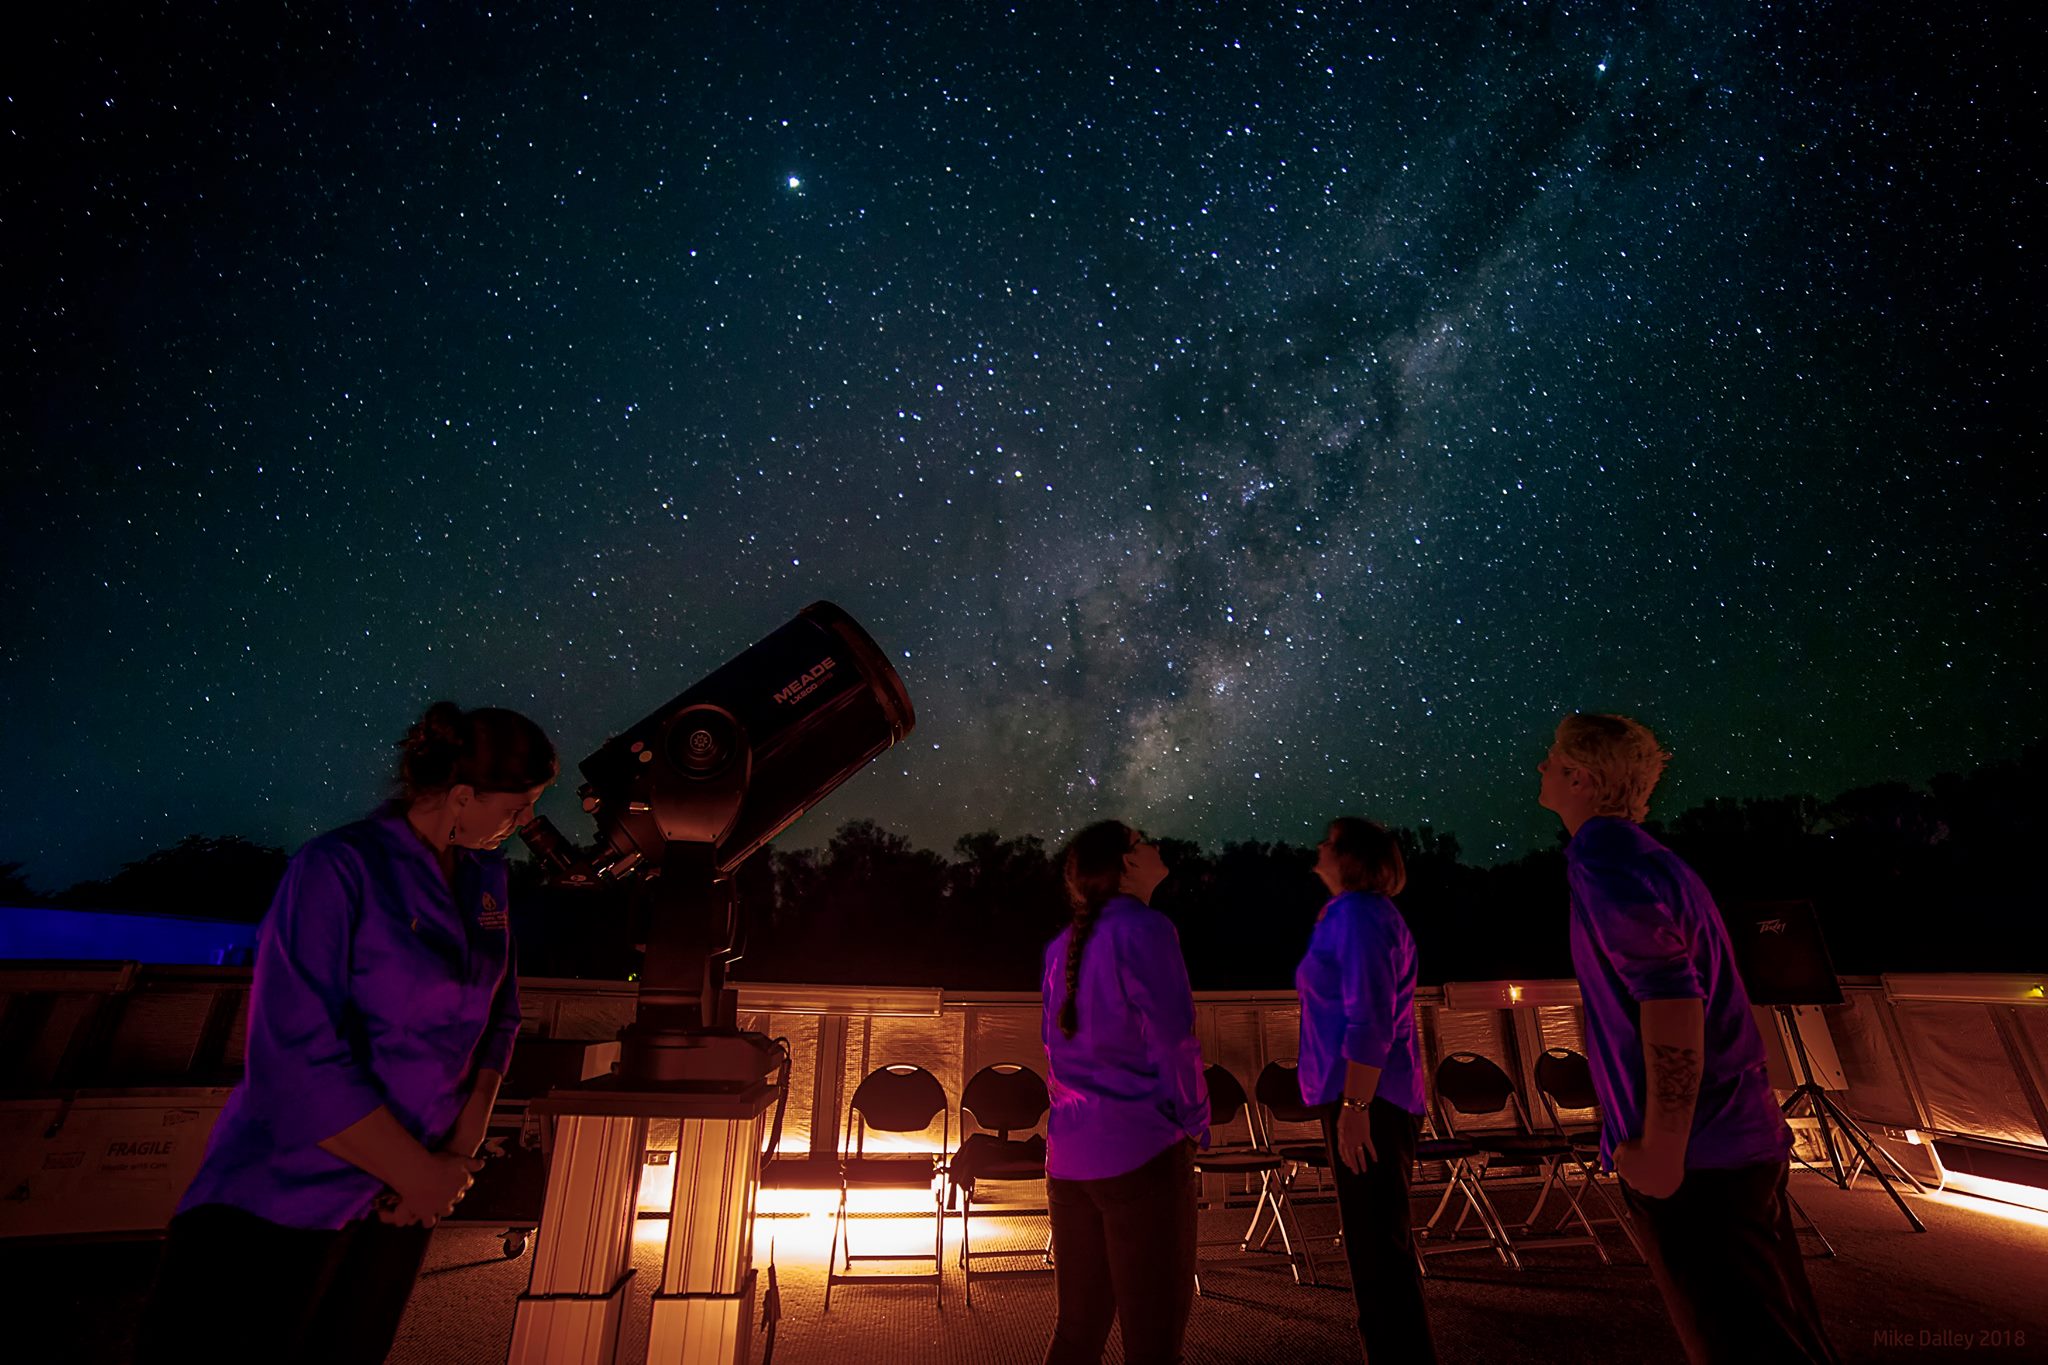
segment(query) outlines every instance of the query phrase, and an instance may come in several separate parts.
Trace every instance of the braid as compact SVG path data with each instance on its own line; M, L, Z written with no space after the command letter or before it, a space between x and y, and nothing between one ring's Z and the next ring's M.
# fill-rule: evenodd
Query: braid
M1081 831L1068 847L1064 859L1064 880L1073 911L1064 973L1065 996L1056 1019L1063 1033L1071 1039L1078 1029L1078 994L1082 956L1103 907L1122 885L1125 856L1130 852L1135 837L1130 828L1116 821L1104 821Z
M1091 907L1077 907L1072 920L1065 967L1066 994L1059 1013L1058 1022L1063 1033L1069 1038L1073 1037L1078 1027L1077 1001L1082 954L1098 918L1100 905Z

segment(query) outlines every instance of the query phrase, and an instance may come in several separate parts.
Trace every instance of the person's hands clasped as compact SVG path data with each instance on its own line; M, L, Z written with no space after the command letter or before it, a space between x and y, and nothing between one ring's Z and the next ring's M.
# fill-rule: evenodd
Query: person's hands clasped
M393 1199L378 1201L378 1218L402 1226L421 1224L431 1227L440 1219L449 1215L473 1183L473 1173L483 1166L482 1160L453 1152L442 1151L431 1154L407 1186L392 1190Z
M1371 1137L1368 1111L1342 1104L1339 1109L1336 1124L1336 1154L1346 1167L1357 1174L1364 1174L1370 1162L1378 1159Z

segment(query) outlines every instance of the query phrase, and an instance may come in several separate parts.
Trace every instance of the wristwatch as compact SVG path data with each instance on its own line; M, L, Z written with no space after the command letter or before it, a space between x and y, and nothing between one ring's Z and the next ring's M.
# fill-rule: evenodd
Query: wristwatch
M1340 1107L1362 1111L1370 1111L1371 1101L1358 1099L1347 1095L1340 1098Z

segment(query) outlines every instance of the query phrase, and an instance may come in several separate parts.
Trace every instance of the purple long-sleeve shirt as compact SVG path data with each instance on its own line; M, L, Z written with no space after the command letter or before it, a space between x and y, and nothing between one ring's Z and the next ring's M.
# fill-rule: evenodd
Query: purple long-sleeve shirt
M1640 1030L1640 1002L1697 998L1703 1002L1704 1042L1701 1079L1686 1156L1687 1169L1730 1168L1784 1160L1790 1152L1790 1136L1769 1083L1764 1050L1724 924L1707 888L1684 862L1632 821L1602 816L1584 823L1565 851L1571 897L1571 950L1585 1008L1591 1071L1603 1113L1601 1160L1611 1167L1614 1148L1643 1134L1645 1073Z
M1421 1059L1413 1012L1413 997L1417 980L1417 955L1408 927L1392 901L1381 895L1347 892L1329 900L1313 931L1307 951L1296 971L1296 986L1301 1007L1298 1081L1304 1103L1317 1106L1333 1102L1342 1096L1348 1061L1381 1069L1376 1095L1418 1116L1425 1110Z
M1118 895L1104 905L1083 948L1077 991L1077 1030L1069 1039L1057 1021L1066 997L1066 955L1072 928L1062 932L1045 950L1042 1035L1050 1064L1047 1175L1068 1180L1102 1179L1131 1172L1185 1137L1207 1147L1209 1106L1191 990L1176 931L1169 918L1133 897Z
M377 1178L317 1146L384 1105L421 1144L436 1148L452 1130L477 1069L506 1070L521 1017L506 908L507 874L498 853L458 852L453 889L394 803L371 817L307 841L291 861L260 931L248 1016L245 1075L227 1100L180 1210L210 1203L229 1204L276 1223L302 1228L336 1228L367 1213L383 1185Z

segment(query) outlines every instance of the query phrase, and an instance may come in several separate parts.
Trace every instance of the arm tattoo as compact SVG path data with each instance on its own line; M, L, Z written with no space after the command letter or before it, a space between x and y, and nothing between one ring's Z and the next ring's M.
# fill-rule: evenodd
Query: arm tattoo
M1658 1044L1652 1044L1651 1068L1658 1107L1666 1113L1677 1114L1691 1108L1695 1102L1701 1077L1701 1065L1698 1051L1690 1048Z

